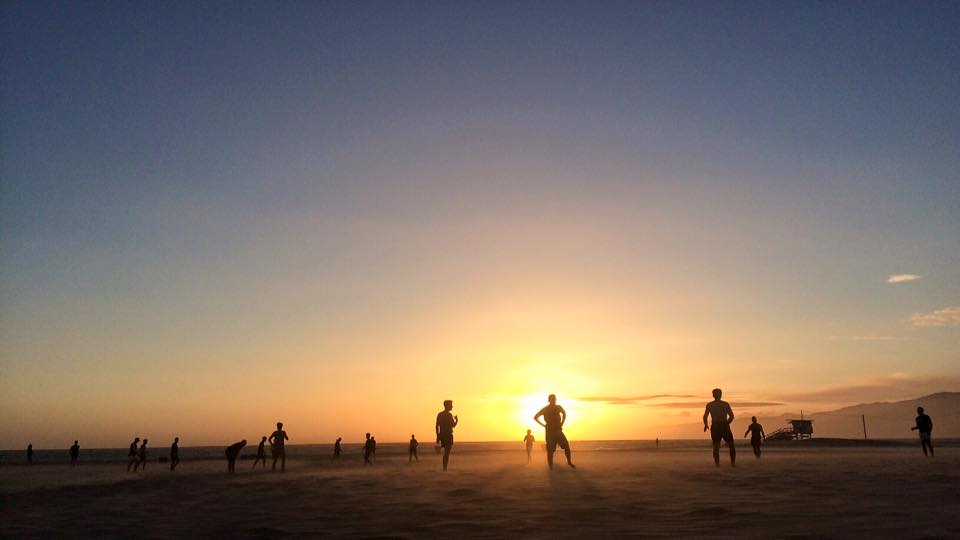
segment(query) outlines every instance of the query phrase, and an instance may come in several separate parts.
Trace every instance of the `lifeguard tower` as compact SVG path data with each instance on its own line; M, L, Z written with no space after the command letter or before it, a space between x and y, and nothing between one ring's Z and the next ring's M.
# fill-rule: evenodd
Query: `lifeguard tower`
M812 420L802 419L791 419L787 421L791 426L779 429L766 436L766 440L794 440L811 439L813 434Z

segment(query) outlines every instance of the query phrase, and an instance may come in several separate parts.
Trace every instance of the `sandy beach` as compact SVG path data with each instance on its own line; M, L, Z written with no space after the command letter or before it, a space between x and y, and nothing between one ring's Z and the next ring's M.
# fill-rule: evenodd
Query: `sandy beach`
M224 462L209 460L185 462L175 474L153 462L146 473L126 474L123 464L4 466L0 471L0 537L274 537L278 535L381 538L648 537L957 537L960 531L956 516L960 514L960 460L955 448L945 447L935 459L924 459L917 447L769 446L762 460L756 461L745 446L740 447L738 468L714 467L707 448L575 451L576 471L560 466L552 473L545 468L543 451L535 451L533 464L526 466L522 453L483 449L482 445L462 445L455 450L449 472L441 472L437 455L424 453L419 463L408 467L405 455L381 455L375 466L365 468L353 454L336 463L326 458L290 459L286 474L249 470L250 462L240 462L236 476L226 475Z

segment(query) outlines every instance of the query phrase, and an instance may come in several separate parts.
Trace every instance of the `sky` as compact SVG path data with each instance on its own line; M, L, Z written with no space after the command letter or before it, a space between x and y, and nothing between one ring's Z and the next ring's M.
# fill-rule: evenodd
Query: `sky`
M960 5L947 2L762 2L237 2L11 2L0 9L0 447L123 446L134 436L181 440L185 446L252 440L283 420L294 444L358 440L369 430L382 441L430 438L443 399L454 399L458 440L519 440L551 392L568 408L571 439L651 438L698 419L713 387L722 387L738 414L769 415L960 389Z

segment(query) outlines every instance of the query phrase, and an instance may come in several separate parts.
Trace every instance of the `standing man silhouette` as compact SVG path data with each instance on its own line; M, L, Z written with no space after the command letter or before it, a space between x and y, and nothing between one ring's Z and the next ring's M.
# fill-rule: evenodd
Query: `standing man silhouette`
M75 440L73 445L70 447L69 452L71 462L71 466L77 466L79 457L79 453L80 447L77 440Z
M532 434L532 430L528 429L524 438L523 441L525 443L525 447L527 458L527 465L531 462L532 457L532 453L535 440L534 436Z
M27 464L29 465L33 463L33 453L34 453L32 444L28 444L28 446L26 452Z
M720 399L722 395L722 389L717 388L712 391L714 400L706 405L703 417L704 427L702 431L706 432L708 428L707 420L708 416L712 418L712 423L709 427L711 435L715 465L719 468L719 452L721 440L728 444L731 466L735 466L736 453L734 439L730 425L734 418L733 410L728 403Z
M341 444L342 438L338 437L335 442L334 447L334 453L333 455L335 459L339 459L339 456L340 458L342 452L342 448Z
M269 441L272 446L272 454L273 460L272 467L272 471L275 471L277 460L281 459L281 471L285 473L285 441L289 439L283 428L283 422L276 422L277 430L273 432L269 439Z
M564 424L567 418L567 414L565 410L562 406L556 404L556 397L553 393L548 396L548 405L542 408L534 417L535 422L544 427L547 447L547 460L549 468L553 469L553 459L557 446L564 450L567 463L571 468L576 468L571 459L571 451L568 440L562 430ZM539 419L543 416L543 422Z
M919 434L923 451L926 457L928 454L928 447L929 449L929 457L934 457L934 452L932 444L932 431L933 423L931 417L925 414L923 406L917 408L916 426L912 427L910 431L919 431Z
M364 465L371 465L372 463L370 458L373 452L373 442L371 438L371 434L369 432L365 434L366 438L363 448Z
M414 435L412 433L408 448L408 464L413 462L414 460L419 461L417 451L419 444Z
M176 467L180 462L179 455L179 437L175 437L175 439L170 448L170 470L174 471Z
M446 400L443 402L444 410L437 414L435 429L437 437L437 442L443 449L443 455L442 462L444 471L447 470L450 454L453 444L453 430L458 424L458 417L451 413L453 406L452 400Z
M261 442L259 443L256 457L252 468L255 469L258 463L262 463L264 469L266 465L265 449L264 447L267 440L267 436L262 436Z
M137 463L137 457L138 443L140 442L140 438L136 437L129 447L128 456L128 462L127 471L129 472L133 466Z
M756 458L759 459L761 456L761 441L765 439L765 434L762 425L758 423L756 415L751 418L752 422L748 427L744 435L745 438L749 434L751 434L751 445Z

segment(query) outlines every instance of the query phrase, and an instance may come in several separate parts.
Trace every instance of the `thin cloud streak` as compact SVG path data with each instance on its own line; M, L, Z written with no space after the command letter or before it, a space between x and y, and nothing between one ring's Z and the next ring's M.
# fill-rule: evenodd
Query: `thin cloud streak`
M910 319L911 324L916 327L932 327L955 326L960 325L960 306L952 306L937 310L930 313L914 313Z
M787 393L768 396L772 399L793 403L820 403L829 404L852 403L863 403L883 401L894 401L902 399L910 399L942 391L954 391L960 388L960 377L917 377L900 374L891 374L860 384L830 387L808 392Z
M889 275L886 282L890 284L895 284L909 282L921 279L922 277L921 275L909 274L897 274L893 275Z
M652 400L670 398L693 398L693 395L677 394L656 394L658 395L636 396L595 396L577 397L576 400L586 402L596 402L614 405L629 405Z
M852 341L875 342L880 342L897 341L903 339L891 336L882 336L864 335L862 336L829 336L827 339L831 341Z
M707 401L701 401L697 402L673 402L649 404L648 406L654 407L673 408L687 409L702 408L706 405ZM730 402L732 407L741 407L745 408L760 407L767 407L784 406L786 403L776 402L753 402L749 401L739 402Z

